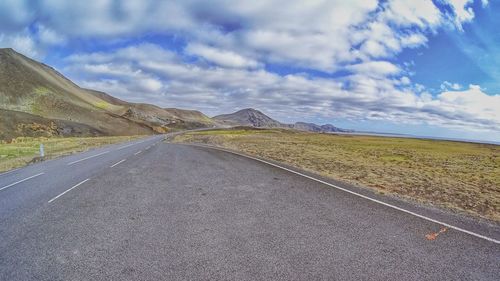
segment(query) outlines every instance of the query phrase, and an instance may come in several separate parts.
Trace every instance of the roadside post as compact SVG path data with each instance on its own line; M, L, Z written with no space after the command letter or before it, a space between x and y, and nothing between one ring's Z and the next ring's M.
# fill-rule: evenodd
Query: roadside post
M44 146L42 142L40 145L39 151L41 159L42 158L44 158L45 154L44 150Z

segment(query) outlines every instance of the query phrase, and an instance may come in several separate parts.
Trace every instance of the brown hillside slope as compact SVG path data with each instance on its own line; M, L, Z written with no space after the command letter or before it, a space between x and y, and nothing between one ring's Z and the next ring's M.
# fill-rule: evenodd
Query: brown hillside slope
M85 132L98 132L103 135L126 135L149 134L157 132L162 133L174 128L190 128L211 127L214 122L209 118L198 112L199 116L182 120L183 116L153 105L128 103L104 93L81 88L52 68L29 58L11 49L0 49L0 109L27 113L31 115L49 119L78 123L93 129ZM27 115L19 115L8 114L15 120L7 120L11 123L23 122L22 117ZM9 135L21 136L12 131ZM191 115L196 115L195 110Z
M20 136L31 137L52 137L56 136L60 137L75 136L95 136L104 135L104 133L94 128L84 124L68 121L46 118L18 111L13 111L0 109L0 140L9 140Z

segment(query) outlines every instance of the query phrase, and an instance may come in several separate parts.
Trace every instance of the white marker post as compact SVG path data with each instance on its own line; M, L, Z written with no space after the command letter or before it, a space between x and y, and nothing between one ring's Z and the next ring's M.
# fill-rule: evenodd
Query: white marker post
M40 144L39 153L40 153L40 157L43 158L44 158L45 153L44 152L44 145L42 144Z

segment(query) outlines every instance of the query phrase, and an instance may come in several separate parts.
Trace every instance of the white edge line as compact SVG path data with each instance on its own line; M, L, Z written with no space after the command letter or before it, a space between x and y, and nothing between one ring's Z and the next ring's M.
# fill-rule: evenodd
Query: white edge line
M79 162L93 158L104 154L109 153L109 151L105 151L105 152L100 153L87 157L71 162L67 164L68 166L71 165L75 164Z
M264 160L232 151L216 147L200 145L192 144L187 144L193 146L204 147L223 151L244 157L258 161L281 169L304 177L329 186L371 201L400 211L420 218L431 222L439 224L458 231L498 244L500 244L500 241L471 231L442 222L438 220L434 219L428 217L390 204L355 192L324 181L301 173L281 166Z
M116 166L125 161L127 160L125 159L123 159L118 162L110 166L110 168L112 168Z
M12 170L11 170L0 173L0 176L6 175L21 169L22 168L17 168Z
M136 155L137 155L141 153L143 151L141 150L140 150L135 153L133 154Z
M66 193L77 187L86 182L91 179L89 178L86 179L77 184L65 191L53 198L48 201L48 203L51 203L52 202Z
M17 184L28 180L41 175L45 173L43 172L40 173L35 175L34 175L18 181L10 184L1 188L0 187L0 191L10 187Z

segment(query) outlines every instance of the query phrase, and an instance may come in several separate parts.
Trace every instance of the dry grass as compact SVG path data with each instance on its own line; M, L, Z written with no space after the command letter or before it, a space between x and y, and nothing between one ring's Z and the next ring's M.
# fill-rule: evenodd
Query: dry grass
M373 189L381 193L396 195L421 202L447 208L466 212L470 214L500 222L500 146L493 145L431 140L363 136L320 134L280 130L241 130L219 130L192 132L177 136L174 142L198 142L216 145L244 152L249 154L282 162L326 176Z
M53 138L40 138L20 137L13 140L10 143L0 142L0 172L5 171L26 165L39 155L39 145L43 142L45 151L45 159L49 159L73 153L87 150L92 148L115 143L127 141L144 137L145 136L116 136L112 137L89 137Z

